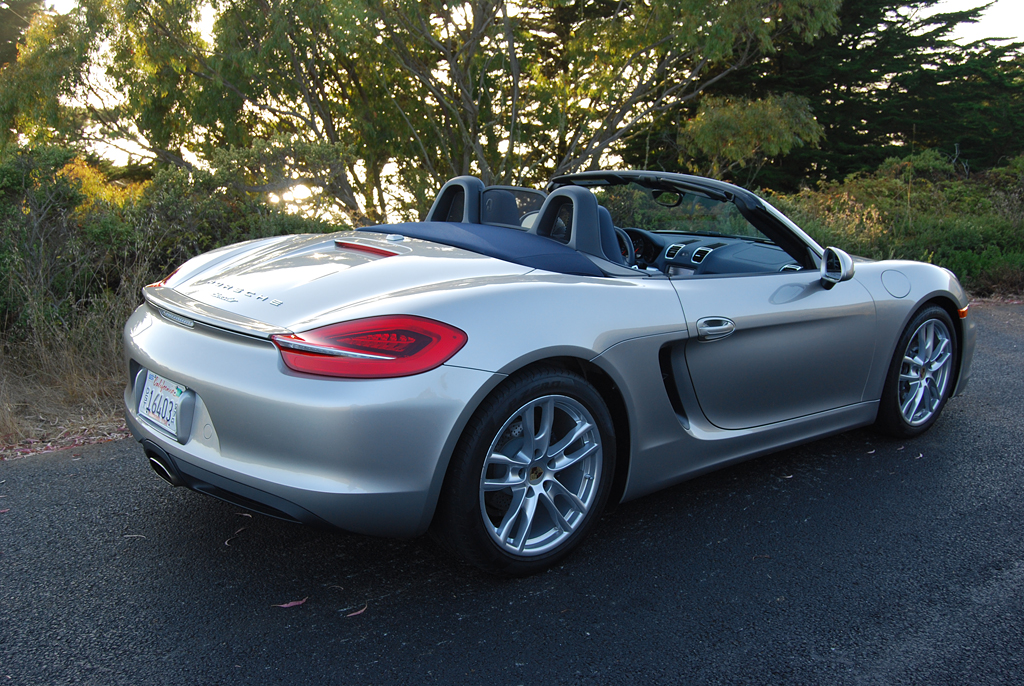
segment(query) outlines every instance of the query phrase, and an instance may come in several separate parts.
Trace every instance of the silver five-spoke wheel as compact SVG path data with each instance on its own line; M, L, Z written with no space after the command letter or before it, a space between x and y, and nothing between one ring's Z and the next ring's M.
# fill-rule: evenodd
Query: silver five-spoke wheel
M930 319L919 326L912 336L904 354L899 379L898 402L903 419L911 426L919 426L931 419L941 407L949 383L953 360L952 354L951 335L945 324L937 319Z
M527 575L549 568L576 547L593 527L611 493L615 471L617 443L614 424L604 396L575 369L554 365L539 365L510 376L481 403L467 425L454 452L430 532L440 544L483 570L504 575Z
M514 412L502 425L488 448L480 478L480 509L487 531L496 543L508 552L518 555L538 555L552 550L568 538L585 518L596 499L596 485L601 477L602 447L600 434L590 413L578 400L561 395L548 395L530 401Z
M899 339L886 379L879 406L877 422L880 428L892 435L903 438L919 435L935 422L953 391L957 366L958 342L951 317L942 307L933 305L926 307L916 314L907 325Z

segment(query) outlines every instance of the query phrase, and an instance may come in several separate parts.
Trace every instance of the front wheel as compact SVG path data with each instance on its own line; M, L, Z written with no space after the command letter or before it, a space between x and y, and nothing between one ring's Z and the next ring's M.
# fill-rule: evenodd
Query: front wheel
M478 567L492 573L518 576L543 571L565 556L585 537L606 503L614 471L615 443L612 419L602 398L590 384L578 374L559 368L543 368L510 378L483 403L469 423L451 461L432 531L440 543Z
M877 423L881 429L896 437L911 437L923 433L936 421L952 391L954 363L957 358L957 343L951 318L941 307L931 306L918 313L907 326L899 341L889 370L880 404Z

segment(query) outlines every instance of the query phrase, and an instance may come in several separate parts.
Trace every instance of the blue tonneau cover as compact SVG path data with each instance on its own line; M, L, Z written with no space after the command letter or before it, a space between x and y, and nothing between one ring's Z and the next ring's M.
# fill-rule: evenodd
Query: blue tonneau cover
M401 235L459 248L516 264L557 273L586 276L604 276L603 272L589 259L572 248L545 237L541 237L518 229L479 224L440 222L423 222L361 227L358 231Z

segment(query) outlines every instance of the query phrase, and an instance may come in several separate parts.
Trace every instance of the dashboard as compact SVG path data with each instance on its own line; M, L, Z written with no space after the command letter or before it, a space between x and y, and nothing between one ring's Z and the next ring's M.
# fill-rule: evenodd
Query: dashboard
M710 235L683 233L657 233L635 228L625 228L625 232L631 241L638 269L654 268L670 276L775 272L802 269L801 265L780 247L772 243L757 239L720 235Z

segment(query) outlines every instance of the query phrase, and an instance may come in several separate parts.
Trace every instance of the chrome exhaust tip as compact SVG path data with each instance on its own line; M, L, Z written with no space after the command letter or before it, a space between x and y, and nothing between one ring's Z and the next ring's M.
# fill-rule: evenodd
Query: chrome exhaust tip
M152 452L147 451L147 455L151 467L158 476L173 486L183 486L184 482L178 477L175 470L170 465L166 463L162 457Z

